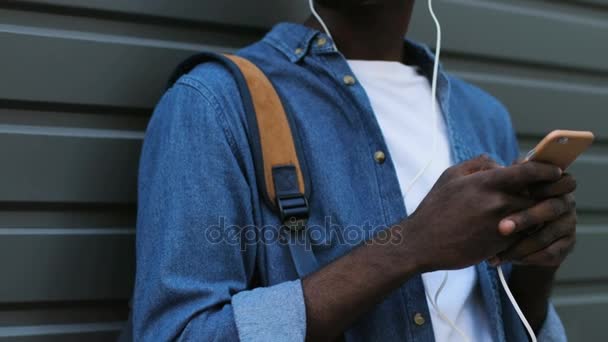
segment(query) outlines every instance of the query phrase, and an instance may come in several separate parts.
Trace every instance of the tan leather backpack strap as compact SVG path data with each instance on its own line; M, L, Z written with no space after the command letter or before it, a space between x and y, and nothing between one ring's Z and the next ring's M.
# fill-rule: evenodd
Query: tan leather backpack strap
M294 231L304 228L309 215L307 176L305 164L298 156L299 136L293 132L294 125L290 124L290 117L272 83L258 67L248 60L241 57L207 52L203 52L192 56L181 63L173 73L169 80L168 87L173 86L178 79L203 63L212 62L220 63L233 75L240 93L247 121L249 142L253 156L259 190L265 202L272 208L277 211L283 223Z
M249 130L256 130L261 155L256 162L263 164L262 175L258 175L258 182L263 181L264 190L268 200L277 208L284 223L294 223L299 224L290 228L298 229L308 217L308 204L306 190L305 174L302 170L302 165L298 157L296 142L289 119L280 97L270 81L258 67L248 60L234 55L226 55L240 70L248 88L255 113L255 122L249 119Z

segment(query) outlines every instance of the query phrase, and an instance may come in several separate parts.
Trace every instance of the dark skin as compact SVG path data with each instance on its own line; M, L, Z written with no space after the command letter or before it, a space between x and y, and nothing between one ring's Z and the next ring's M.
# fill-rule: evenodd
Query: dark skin
M408 28L413 8L413 1L408 0L317 0L316 9L329 27L335 42L341 52L350 59L365 60L381 60L402 62L406 59L403 49L403 36ZM310 17L305 24L319 30L323 30L315 18Z
M514 265L509 284L524 313L536 331L541 328L546 317L548 302L556 271L572 250L576 241L576 208L573 195L576 185L574 178L556 167L535 162L521 163L505 168L499 166L487 157L481 157L447 169L414 214L386 230L396 243L374 243L366 244L304 279L303 288L307 312L307 338L311 341L331 341L339 336L362 315L411 278L426 272L460 269L488 260L495 265L511 261ZM405 61L402 36L408 29L414 0L317 0L317 9L328 25L338 48L348 59ZM319 30L322 26L312 17L305 24Z

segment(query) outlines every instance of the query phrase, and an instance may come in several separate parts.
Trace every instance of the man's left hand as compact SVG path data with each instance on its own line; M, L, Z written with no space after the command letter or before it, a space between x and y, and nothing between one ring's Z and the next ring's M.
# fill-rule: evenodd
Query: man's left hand
M574 178L569 174L564 174L558 182L547 184L539 184L530 189L528 194L531 198L540 202L533 207L505 218L499 225L499 231L506 236L517 234L521 235L521 240L506 251L489 261L493 266L505 262L511 262L516 265L539 266L554 268L559 267L574 248L576 241L576 229L577 219L575 198L573 193L577 186Z

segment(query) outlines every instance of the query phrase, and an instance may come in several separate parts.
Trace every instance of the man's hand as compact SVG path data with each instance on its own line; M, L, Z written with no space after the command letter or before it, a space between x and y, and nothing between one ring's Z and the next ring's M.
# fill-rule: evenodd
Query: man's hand
M576 241L576 226L577 220L575 199L573 193L576 188L576 181L570 174L564 174L560 180L554 183L537 184L529 189L529 194L533 199L542 201L535 206L505 218L499 225L499 232L505 236L517 236L519 241L497 257L490 261L496 265L502 262L511 262L525 265L551 267L559 267L573 249Z
M498 254L519 240L516 233L505 237L496 228L504 217L534 206L539 202L523 194L531 185L544 182L554 183L560 179L562 173L557 167L538 163L529 163L503 168L487 157L480 157L451 168L446 171L413 215L387 230L390 239L365 244L303 279L303 287L307 316L307 339L317 341L334 340L359 317L408 280L421 273L443 269L456 269L471 266Z
M528 189L527 193L531 198L542 201L530 208L507 217L499 225L499 231L506 236L517 236L520 240L497 257L489 261L495 265L505 262L514 262L509 285L525 315L533 327L537 331L541 328L546 318L548 303L556 271L573 249L576 241L576 206L573 193L576 188L576 180L570 175L565 173L559 181L552 183L543 183L535 185Z
M429 258L422 261L424 271L451 269L458 269L477 264L506 250L520 239L516 233L502 234L495 229L504 217L532 207L532 213L540 212L539 217L546 218L545 212L549 210L557 216L566 212L570 206L561 199L542 202L523 193L533 185L541 183L553 185L549 188L540 188L536 190L540 195L560 190L553 187L563 175L559 168L546 164L531 162L502 168L486 157L481 157L449 169L445 172L414 214L406 220L408 229L413 230L422 249L434 253L425 253ZM519 216L511 218L522 225L529 223ZM557 235L561 236L569 233L565 227ZM562 247L562 241L555 248ZM550 239L543 234L542 239ZM517 251L524 248L518 247Z

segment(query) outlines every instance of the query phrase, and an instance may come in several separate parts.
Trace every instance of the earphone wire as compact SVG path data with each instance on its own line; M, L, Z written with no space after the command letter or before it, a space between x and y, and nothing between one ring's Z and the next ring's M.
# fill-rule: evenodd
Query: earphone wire
M434 11L432 0L428 0L428 8L431 15L436 26L437 34L436 49L432 80L431 99L432 111L434 119L434 130L431 156L426 164L418 173L406 188L405 194L409 193L413 187L427 171L434 161L438 146L438 118L440 114L437 110L437 88L439 68L439 63L441 55L442 37L441 25ZM443 280L432 299L425 285L425 294L439 317L444 321L462 337L465 342L470 342L469 337L450 319L439 309L438 300L441 293L447 284L449 277L449 273L445 271ZM534 332L511 292L506 280L501 265L498 269L499 278L508 297L529 334L533 342L537 342ZM314 0L309 0L309 6L312 14L320 24L329 38L333 41L333 37L328 27L316 10L314 4Z
M444 273L444 277L439 287L435 293L434 299L429 294L430 290L425 287L425 293L429 302L439 317L461 336L464 342L470 342L469 338L447 315L442 312L439 308L438 300L441 293L447 284L449 278L449 274L446 270Z
M428 8L429 12L432 17L436 27L437 36L436 43L436 48L431 87L431 103L433 119L433 129L432 148L429 160L426 163L423 168L419 171L406 188L405 194L409 193L415 185L427 171L433 163L437 154L439 129L438 126L439 114L437 104L438 101L437 96L438 78L442 44L442 31L440 22L434 10L432 0L428 0ZM439 309L438 300L440 295L447 284L449 277L449 273L445 270L443 279L439 287L435 293L434 297L430 296L429 291L425 286L425 293L431 305L434 309L438 316L462 337L463 341L468 342L470 341L469 337L444 313Z
M440 23L434 11L432 0L428 0L429 11L435 23L437 31L437 36L436 49L431 92L432 94L432 108L435 121L435 132L433 135L433 145L431 157L422 170L418 173L407 187L405 194L409 193L418 180L419 180L433 163L438 145L437 128L437 120L439 113L437 113L437 89L439 65L441 54L442 33ZM520 308L510 289L506 280L501 265L498 268L498 274L504 289L510 301L531 338L532 342L537 342L535 334L529 323ZM462 336L465 341L470 341L466 334L455 325L438 307L438 299L448 280L449 273L446 271L442 282L435 295L432 299L427 291L425 291L428 298L439 317L443 320Z
M431 156L423 168L419 171L406 188L405 193L409 193L413 187L427 171L433 163L435 158L438 147L438 117L439 115L437 105L437 91L439 67L441 55L442 41L442 32L441 25L435 13L432 0L428 0L428 8L435 24L437 33L435 58L433 70L431 95L431 101L433 120L433 136Z
M520 308L509 287L503 272L502 265L497 267L499 277L505 291L511 303L519 317L521 321L525 327L530 337L532 342L538 342L534 331Z
M311 12L316 19L322 27L328 37L333 41L333 37L328 27L316 10L314 4L314 0L309 0L309 5Z

